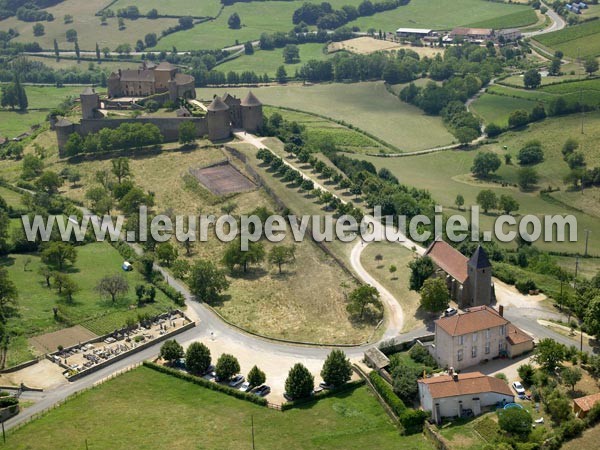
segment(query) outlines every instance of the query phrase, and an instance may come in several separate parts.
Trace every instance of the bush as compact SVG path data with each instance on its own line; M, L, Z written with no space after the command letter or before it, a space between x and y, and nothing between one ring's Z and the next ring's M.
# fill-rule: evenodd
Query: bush
M263 406L267 406L267 399L256 395L240 391L240 390L232 388L183 372L167 367L156 364L148 361L143 361L144 366L162 373L174 376L175 377L198 385L215 391L221 392L239 399L248 401Z
M520 293L524 294L528 294L529 292L537 289L537 287L534 281L530 279L519 279L515 284L515 286Z
M234 375L238 374L240 370L240 366L238 360L232 355L224 353L218 358L216 366L216 375L219 380L224 381L229 381Z
M285 383L285 389L288 395L289 395L294 399L306 398L310 396L314 389L314 378L308 369L302 363L296 363L290 370Z
M15 405L17 405L19 402L18 398L12 397L3 397L1 398L0 399L0 408L3 408Z
M520 366L519 366L517 370L519 376L523 382L524 384L529 386L533 384L534 380L534 378L535 370L532 365L528 364L524 364Z
M410 358L414 361L420 363L424 365L432 368L436 368L437 364L435 360L427 350L424 346L417 344L410 349L409 354Z
M412 434L421 433L423 430L423 425L425 421L429 415L426 411L420 410L411 409L407 409L400 415L399 419L404 429L404 434L408 435Z
M197 342L193 342L188 348L185 354L185 360L186 368L190 373L197 374L202 374L207 371L211 363L211 354L209 349L203 343Z
M392 388L376 371L372 371L369 375L369 378L375 389L395 414L399 417L405 412L407 408L400 398L394 393Z
M509 433L522 436L528 435L531 430L532 418L529 412L523 409L517 408L509 408L511 409L500 410L498 414L499 416L499 425L501 429Z
M585 421L575 418L562 423L558 431L563 440L566 441L574 438L580 435L585 428Z
M154 283L158 289L159 289L168 297L178 306L185 306L185 298L182 293L178 291L173 287L163 281L157 281Z

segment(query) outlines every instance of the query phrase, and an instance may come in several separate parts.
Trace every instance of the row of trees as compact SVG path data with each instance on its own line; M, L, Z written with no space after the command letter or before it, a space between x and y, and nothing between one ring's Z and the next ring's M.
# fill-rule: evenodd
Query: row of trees
M89 133L84 138L78 133L71 133L65 146L65 154L71 156L82 153L91 153L126 148L136 148L140 149L145 146L160 144L163 139L162 135L159 129L156 125L149 123L123 123L115 129L103 128L97 133Z
M0 105L3 107L10 107L12 110L17 109L24 112L28 107L28 98L24 87L22 86L18 77L14 75L14 82L2 86L1 92Z

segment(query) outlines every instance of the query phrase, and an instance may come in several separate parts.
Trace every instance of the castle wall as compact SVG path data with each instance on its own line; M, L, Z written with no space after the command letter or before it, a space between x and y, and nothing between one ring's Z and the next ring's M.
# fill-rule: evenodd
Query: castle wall
M241 106L242 120L242 125L245 130L250 132L254 132L261 129L263 126L263 119L262 106Z

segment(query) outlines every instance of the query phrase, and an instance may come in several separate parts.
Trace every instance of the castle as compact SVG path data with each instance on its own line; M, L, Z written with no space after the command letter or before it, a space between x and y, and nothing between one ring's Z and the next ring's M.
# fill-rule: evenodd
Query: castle
M179 128L182 122L189 121L195 125L197 138L207 136L209 140L216 141L230 138L233 129L240 129L250 132L259 131L263 125L262 104L253 93L249 92L242 100L226 93L223 98L215 96L209 105L205 106L194 99L194 105L204 108L207 113L202 117L194 117L186 110L187 114L180 114L181 109L171 117L133 117L121 118L105 116L102 107L110 104L110 99L102 102L94 89L88 87L80 95L82 117L78 123L74 123L65 118L51 120L51 127L56 131L59 152L59 156L65 156L64 152L67 141L72 133L78 133L83 137L91 133L96 133L105 128L117 128L124 123L150 123L158 127L165 142L177 141L179 137ZM156 94L146 99L167 95L171 98L176 86L177 92L176 100L180 98L194 98L193 77L191 77L192 92L189 91L188 83L177 84L177 75L182 75L168 69L169 78L154 77L153 87L148 84L138 85L139 92L151 92L161 89L165 80L168 87L168 93ZM126 83L124 89L129 93L133 87L123 80L123 71L120 71L119 86L115 83L109 89L109 98L111 93L123 92L115 89L123 89L122 83ZM163 71L155 69L149 69L156 75ZM170 77L175 73L175 78Z

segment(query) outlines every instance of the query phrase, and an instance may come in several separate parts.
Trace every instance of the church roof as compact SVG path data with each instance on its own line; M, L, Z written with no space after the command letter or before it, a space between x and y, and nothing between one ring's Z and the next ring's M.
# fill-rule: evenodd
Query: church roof
M471 257L469 261L469 265L476 268L476 269L487 268L491 267L491 264L488 258L487 254L480 244L476 250Z
M215 96L213 100L209 106L207 108L208 111L222 111L229 110L229 107L223 102L219 96Z
M80 94L83 95L96 95L95 90L90 87L86 87L82 93Z
M436 265L459 282L464 283L468 277L467 266L468 259L457 250L444 241L434 241L425 252L425 255L431 257L435 265Z
M241 105L244 106L261 106L262 104L258 99L252 92L253 91L249 91L245 98L241 101Z

